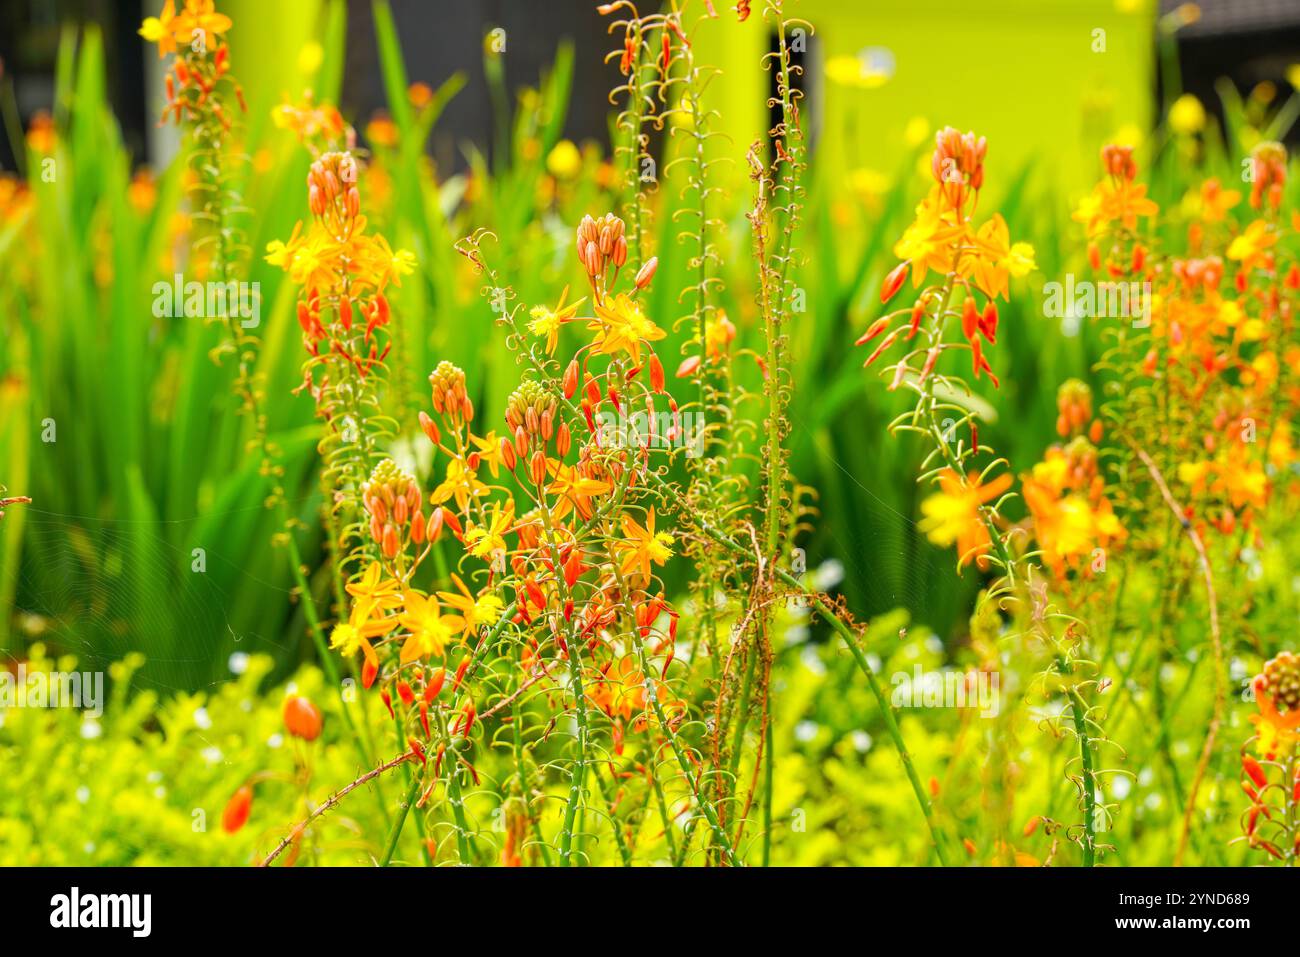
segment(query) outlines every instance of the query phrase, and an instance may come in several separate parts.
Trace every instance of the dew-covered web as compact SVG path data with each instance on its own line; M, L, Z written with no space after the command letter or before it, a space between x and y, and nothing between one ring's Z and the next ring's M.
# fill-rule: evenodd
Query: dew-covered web
M295 647L284 640L295 606L287 589L250 571L241 558L204 543L206 571L195 573L188 533L201 517L152 522L63 514L31 504L24 507L23 562L19 562L13 616L18 647L5 656L14 664L28 643L44 642L47 655L75 654L79 670L104 670L133 651L145 654L145 666L131 679L136 686L171 692L210 688L237 678L226 666L234 652L269 653L281 662L291 658ZM230 614L237 598L259 612L250 621L236 622ZM216 517L226 517L262 507L248 506ZM264 550L285 561L267 540Z
M863 513L864 520L870 525L872 534L866 539L852 532L852 526L832 520L815 520L817 534L825 536L832 547L822 558L837 558L845 564L845 578L868 584L879 607L876 612L902 608L911 609L916 617L924 617L924 610L933 605L936 570L936 561L912 516L900 511L877 494L827 449L823 449L824 460L852 484L855 493L860 495L869 506ZM793 410L787 410L797 429L811 434L812 430ZM809 556L810 567L815 563L814 556Z

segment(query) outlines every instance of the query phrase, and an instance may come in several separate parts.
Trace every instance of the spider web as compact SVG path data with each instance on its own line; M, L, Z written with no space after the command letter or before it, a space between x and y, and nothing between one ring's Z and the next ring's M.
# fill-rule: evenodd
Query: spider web
M0 651L7 663L16 664L29 643L43 642L51 659L62 653L76 655L78 670L104 670L131 652L142 652L146 663L131 679L135 685L170 693L214 687L238 677L226 666L233 652L269 653L280 666L296 659L297 642L285 640L295 608L288 589L249 570L241 556L226 554L205 543L206 572L192 572L192 552L182 532L200 518L152 522L99 518L48 511L34 504L24 506L23 559L19 562L11 643L19 653ZM248 589L257 597L251 606L261 611L255 623L236 622L230 613L236 593L248 603ZM259 504L225 514L262 509Z

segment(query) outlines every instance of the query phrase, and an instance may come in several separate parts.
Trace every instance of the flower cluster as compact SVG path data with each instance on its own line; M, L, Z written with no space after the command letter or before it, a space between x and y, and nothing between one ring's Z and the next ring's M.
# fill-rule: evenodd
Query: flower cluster
M1242 824L1249 847L1260 850L1277 860L1293 864L1300 856L1300 766L1296 745L1300 738L1300 656L1284 650L1268 662L1251 684L1259 711L1249 717L1256 729L1253 752L1244 747L1241 756L1241 787L1251 802Z
M930 166L935 182L893 250L901 261L885 278L880 301L887 305L901 289L910 272L913 287L921 290L912 305L877 318L857 341L860 346L882 337L863 365L871 365L897 342L916 343L894 366L890 389L905 385L918 394L916 409L895 425L925 432L934 440L943 466L934 476L940 489L922 503L922 530L939 546L957 545L959 566L973 559L986 568L986 556L995 543L994 525L999 501L1013 483L1008 473L994 477L969 468L966 462L980 451L976 418L966 409L941 402L932 377L939 375L947 392L969 391L964 382L940 369L937 361L946 350L969 351L971 375L977 380L986 373L995 387L999 384L984 350L997 343L999 324L998 298L1007 298L1010 278L1023 276L1035 268L1032 246L1011 240L1005 219L996 213L977 226L974 217L983 180L987 140L947 127L937 133ZM951 421L970 425L970 443L954 448L952 428L941 426L940 413L952 412Z
M166 105L163 114L164 121L170 116L175 122L199 122L212 117L228 130L232 121L219 94L218 86L229 74L229 49L222 36L234 25L229 17L216 11L213 0L186 0L178 13L173 0L167 0L159 16L146 18L138 32L145 40L157 44L159 58L174 54L172 68L165 78ZM245 107L242 90L234 83L234 91L241 107Z

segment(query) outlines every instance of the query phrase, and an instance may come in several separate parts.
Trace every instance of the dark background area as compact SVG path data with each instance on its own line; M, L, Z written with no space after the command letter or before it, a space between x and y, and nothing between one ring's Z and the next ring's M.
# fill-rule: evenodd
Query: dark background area
M491 98L484 72L482 38L496 26L506 30L505 73L509 90L536 85L541 72L548 67L561 40L587 51L611 48L616 42L607 32L609 18L597 14L593 0L391 0L411 83L422 81L435 88L457 70L464 73L469 83L449 104L430 145L441 168L460 168L465 161L455 144L468 141L490 151L494 148ZM0 56L25 126L34 112L53 109L55 60L62 23L96 21L104 31L110 94L127 144L138 161L145 160L146 125L144 59L148 46L136 33L144 16L155 14L162 1L104 0L0 0ZM341 110L360 130L368 118L386 104L374 33L371 3L355 0L348 5L348 33ZM574 63L573 91L564 134L575 141L608 139L606 92L617 82L617 65L582 55ZM0 166L13 169L12 147L7 135L0 144Z
M1195 95L1210 113L1223 122L1223 108L1214 84L1222 77L1227 77L1244 96L1259 83L1267 81L1277 82L1289 66L1300 61L1300 0L1200 0L1200 20L1179 29L1177 39L1183 91ZM1182 0L1160 0L1160 13L1166 16L1182 5ZM1299 124L1293 127L1285 139L1289 146L1300 144ZM1291 91L1285 84L1280 84L1277 102L1284 101Z
M463 72L469 83L450 103L429 145L441 169L450 170L465 166L459 143L473 142L490 153L495 147L492 103L483 68L482 38L495 26L506 30L505 73L510 91L535 84L562 40L584 51L613 48L606 18L597 14L595 0L391 0L411 81L437 86L455 71ZM147 126L144 59L147 45L135 34L144 15L156 13L158 2L129 0L0 0L0 82L10 86L24 127L35 112L53 108L54 71L61 24L93 20L104 29L109 91L127 144L138 161L144 161ZM1183 86L1221 119L1223 111L1213 84L1220 76L1229 77L1243 94L1263 80L1277 80L1292 63L1300 62L1300 0L1201 0L1199 21L1181 28L1177 33ZM359 129L385 102L369 1L350 2L345 78L340 107ZM573 90L564 132L570 139L608 141L608 105L605 93L617 80L616 65L581 55L575 59ZM12 144L8 135L0 139L0 168L14 169ZM1171 14L1182 0L1160 0L1159 14ZM1292 144L1300 143L1300 127L1287 137Z

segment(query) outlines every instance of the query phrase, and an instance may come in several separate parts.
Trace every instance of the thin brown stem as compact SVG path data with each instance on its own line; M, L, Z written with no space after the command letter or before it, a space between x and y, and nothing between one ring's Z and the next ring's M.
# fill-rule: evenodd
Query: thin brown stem
M311 822L338 805L350 793L375 778L409 760L414 757L414 751L407 751L395 758L369 771L331 795L306 818L292 828L280 842L257 866L267 867L296 840L300 837Z

